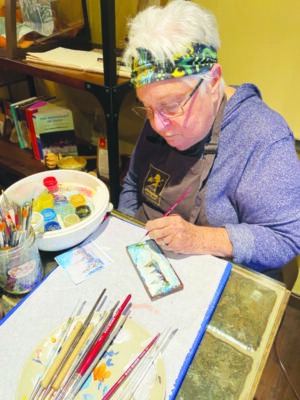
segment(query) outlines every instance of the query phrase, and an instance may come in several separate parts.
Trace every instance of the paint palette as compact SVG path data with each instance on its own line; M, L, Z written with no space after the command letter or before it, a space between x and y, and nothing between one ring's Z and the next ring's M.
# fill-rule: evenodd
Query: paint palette
M62 223L62 229L56 230L51 228L49 231L39 233L36 238L38 249L46 251L57 251L66 249L75 246L84 240L98 228L110 207L109 200L109 193L105 184L100 180L88 173L79 171L69 170L53 170L31 175L17 182L9 187L5 192L9 199L20 205L27 201L31 202L34 199L38 199L45 189L43 181L48 178L55 178L63 194L68 192L70 203L72 198L72 193L70 188L74 191L73 195L76 197L78 207L78 195L84 195L90 205L91 213L80 221L80 223L66 225ZM51 198L53 202L52 196L48 194Z
M82 388L75 398L75 400L97 400L103 397L124 372L125 370L148 344L152 338L145 328L133 320L128 318L120 332ZM61 326L45 337L39 345L34 350L25 364L20 378L16 394L16 400L28 400L35 384L37 380L45 370L46 361L53 350L58 339L64 327L65 326ZM165 390L166 386L165 377L165 372L163 359L159 356L153 365L149 369L147 374L135 393L133 398L141 400L163 400L165 396ZM126 399L126 395L120 392L125 389L126 382L125 380L112 397L112 399ZM128 395L131 390L127 390Z

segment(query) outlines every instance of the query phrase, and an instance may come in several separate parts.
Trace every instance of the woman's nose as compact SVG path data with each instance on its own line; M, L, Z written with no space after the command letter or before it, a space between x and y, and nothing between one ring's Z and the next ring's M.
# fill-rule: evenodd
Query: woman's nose
M154 111L153 114L152 122L154 129L158 131L162 131L169 127L170 121L169 119L165 117L160 113L158 111Z

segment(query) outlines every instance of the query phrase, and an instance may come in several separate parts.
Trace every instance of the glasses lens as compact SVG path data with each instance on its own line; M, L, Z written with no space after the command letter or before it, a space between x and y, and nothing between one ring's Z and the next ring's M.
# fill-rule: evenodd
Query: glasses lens
M141 118L144 119L150 118L148 116L148 112L145 108L141 107L136 107L136 106L132 108L132 111Z
M175 118L182 115L183 114L183 110L182 106L175 103L176 104L166 105L158 111L158 115L159 114L164 118L170 119ZM132 109L133 112L141 118L144 119L150 119L154 118L154 114L152 110L151 109L147 109L143 107L134 106Z
M175 103L174 104L166 105L161 109L160 109L159 113L164 117L171 119L179 116L182 115L183 111L182 107L179 104Z

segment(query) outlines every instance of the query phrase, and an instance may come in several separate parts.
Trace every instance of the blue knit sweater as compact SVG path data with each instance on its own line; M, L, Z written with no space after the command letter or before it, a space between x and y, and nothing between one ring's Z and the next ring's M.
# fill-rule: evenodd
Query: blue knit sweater
M259 90L253 84L244 84L237 87L235 92L226 105L220 136L218 153L208 180L206 195L206 211L208 220L211 226L216 227L225 226L233 246L233 261L261 271L282 266L295 256L300 253L300 163L295 150L294 137L285 120L262 101ZM135 154L142 140L139 140L133 153L130 166L120 198L119 210L133 215L139 207L138 178L139 180L138 167L135 162ZM145 123L140 139L149 133L150 125Z

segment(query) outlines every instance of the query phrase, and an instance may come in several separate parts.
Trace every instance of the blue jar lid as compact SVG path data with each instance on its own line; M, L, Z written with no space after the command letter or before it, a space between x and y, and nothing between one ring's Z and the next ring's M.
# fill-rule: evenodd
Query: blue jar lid
M46 208L42 210L41 213L43 217L45 222L51 221L52 220L56 218L56 213L54 209L50 208Z
M61 227L59 223L55 221L50 221L45 224L44 229L46 231L53 231L61 229Z

